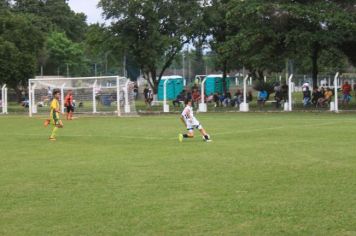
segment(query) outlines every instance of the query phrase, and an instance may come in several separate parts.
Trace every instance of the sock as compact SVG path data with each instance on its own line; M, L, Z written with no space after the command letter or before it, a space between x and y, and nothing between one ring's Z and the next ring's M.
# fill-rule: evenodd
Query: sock
M51 135L50 138L55 138L56 136L56 132L57 134L58 127L54 127Z
M190 137L186 134L183 134L184 139L185 138L189 138Z
M206 135L203 137L207 140L209 140L209 136L207 135Z

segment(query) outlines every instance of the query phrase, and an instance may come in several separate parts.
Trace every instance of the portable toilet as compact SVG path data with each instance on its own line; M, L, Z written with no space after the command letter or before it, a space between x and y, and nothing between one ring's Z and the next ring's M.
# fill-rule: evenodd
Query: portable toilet
M163 76L159 84L158 93L158 99L162 101L163 99L164 101L164 84L166 80L168 80L167 85L166 83L167 95L167 100L173 100L183 91L184 87L184 78L181 76Z
M208 96L211 94L217 93L222 94L223 92L223 79L222 81L223 76L221 75L208 75L206 78L205 87L206 95ZM228 78L226 78L226 88L229 89L230 85L230 79Z

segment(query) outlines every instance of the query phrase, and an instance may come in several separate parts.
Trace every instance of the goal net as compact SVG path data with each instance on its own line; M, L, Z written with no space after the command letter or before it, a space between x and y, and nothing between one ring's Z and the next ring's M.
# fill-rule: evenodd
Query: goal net
M62 112L65 112L65 97L70 90L73 96L73 101L75 110L75 114L102 114L122 116L133 116L137 115L135 103L134 88L134 84L127 78L115 76L110 76L106 77L94 77L72 78L45 78L29 79L29 113L30 117L37 114L48 114L50 103L52 99L53 90L58 89L61 93L60 104Z

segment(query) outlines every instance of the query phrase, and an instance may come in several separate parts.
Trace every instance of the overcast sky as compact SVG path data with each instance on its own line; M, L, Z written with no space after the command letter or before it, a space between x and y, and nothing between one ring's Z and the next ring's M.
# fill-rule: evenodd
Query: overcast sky
M82 12L86 14L88 23L96 23L98 22L103 23L104 21L102 15L102 10L97 8L97 4L99 3L99 0L69 0L69 4L73 11L78 12Z

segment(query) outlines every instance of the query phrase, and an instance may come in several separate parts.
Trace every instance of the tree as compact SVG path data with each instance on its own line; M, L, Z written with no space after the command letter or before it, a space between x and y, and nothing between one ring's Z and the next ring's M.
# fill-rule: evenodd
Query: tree
M266 73L282 71L286 60L290 58L304 70L311 70L315 84L320 70L325 68L341 70L345 64L345 56L342 50L352 59L354 54L346 49L354 42L355 28L355 15L350 4L345 4L345 1L328 1L324 0L310 1L299 0L294 1L286 0L272 1L252 0L246 1L232 0L228 1L214 0L221 5L224 1L228 6L223 6L221 11L225 18L221 19L217 18L212 20L219 26L220 31L215 40L217 45L215 50L212 44L213 50L217 53L218 57L227 60L232 60L243 65L261 81ZM213 8L212 13L216 12L218 8Z
M186 0L169 1L163 0L144 0L140 1L132 0L121 0L115 1L105 0L101 0L99 5L103 7L106 18L112 20L111 30L125 46L125 54L131 55L140 68L143 73L145 78L153 89L155 95L158 91L158 85L166 69L170 67L176 56L186 44L192 41L196 35L197 18L201 15L200 11L201 9L199 0L186 1Z
M80 42L85 38L85 34L87 27L85 14L78 14L71 10L66 0L14 0L12 6L11 11L15 14L29 15L33 25L40 30L42 34L44 34L46 39L50 38L52 32L60 32L65 34L65 38L74 42ZM43 43L44 47L41 48L37 58L37 64L44 67L44 71L48 74L58 74L58 66L54 64L58 63L58 58L51 58L48 52L47 44L48 40L44 40ZM88 65L83 65L83 58L77 63L68 63L72 66L71 71L75 74L87 74L88 70L87 71ZM78 67L79 63L84 67L82 68ZM72 62L79 58L73 58Z
M47 28L42 29L47 32L54 31L58 31L65 32L67 36L73 41L78 42L83 41L87 25L86 22L86 16L81 13L76 13L71 10L66 0L45 0L47 1L39 0L14 0L13 10L19 12L32 14L42 18L43 21L47 23Z
M108 28L103 25L97 24L93 24L88 27L85 38L84 44L85 48L85 52L92 65L99 65L102 73L107 75L110 74L119 74L120 70L123 70L123 57L124 59L123 50L123 45L116 38Z
M317 79L320 69L320 58L324 55L330 55L329 60L335 59L335 55L340 59L335 61L335 63L339 63L343 58L339 56L341 52L339 47L348 43L350 36L355 34L355 14L350 14L344 4L340 4L339 1L327 1L323 0L313 1L304 1L300 0L292 3L288 1L281 1L281 8L286 14L289 21L288 31L286 35L286 42L287 48L294 49L294 55L303 54L304 59L305 55L309 55L312 69L313 84L317 85Z
M43 9L42 16L48 19L56 26L55 31L61 31L65 33L69 39L75 42L81 42L85 37L85 33L87 28L86 17L83 13L76 13L72 11L66 0L46 0Z
M228 6L231 0L213 0L204 7L204 21L206 25L207 30L212 37L209 43L212 50L216 54L215 61L216 66L217 64L217 69L220 69L223 73L223 86L225 93L227 88L226 83L227 74L231 68L235 67L236 50L231 50L231 45L228 44L228 39L231 34L236 33L230 27L227 20L229 9L228 11Z
M233 1L229 3L228 23L234 33L229 37L226 46L226 51L230 53L235 52L235 60L245 66L256 79L263 80L266 73L274 72L278 72L283 69L285 52L285 46L284 42L285 38L285 24L278 13L278 9L275 4L269 2L258 0L252 0L248 1Z
M0 0L0 10L7 9L11 8L10 7L10 0Z
M49 59L48 61L47 70L52 72L57 71L58 75L61 71L65 71L67 67L71 69L71 75L81 74L85 74L87 68L83 47L79 44L71 41L64 33L57 32L53 32L49 34L46 42Z
M9 87L15 90L20 100L22 90L27 86L28 80L30 78L35 74L37 57L40 50L43 46L44 36L40 29L31 23L34 21L30 15L22 14L15 14L9 11L3 11L0 17L0 39L0 82L6 83Z

